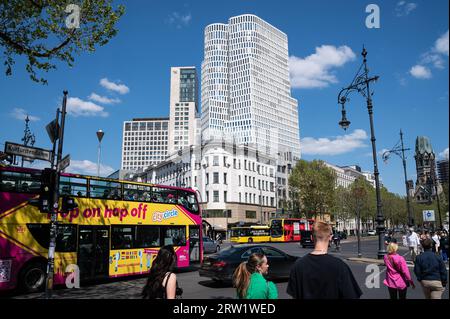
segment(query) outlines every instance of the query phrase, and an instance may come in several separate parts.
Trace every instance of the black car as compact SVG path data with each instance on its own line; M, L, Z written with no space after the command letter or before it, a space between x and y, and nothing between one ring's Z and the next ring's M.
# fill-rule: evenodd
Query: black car
M231 281L235 270L241 262L247 261L249 256L254 253L262 253L268 258L269 270L266 279L284 278L288 278L290 274L290 270L298 257L289 255L280 250L268 245L240 244L242 245L234 245L223 250L215 254L204 257L201 267L198 274L203 277L209 277L216 281Z
M301 232L300 245L304 248L306 248L308 246L310 247L314 247L315 243L314 244L313 232L308 230L302 230Z

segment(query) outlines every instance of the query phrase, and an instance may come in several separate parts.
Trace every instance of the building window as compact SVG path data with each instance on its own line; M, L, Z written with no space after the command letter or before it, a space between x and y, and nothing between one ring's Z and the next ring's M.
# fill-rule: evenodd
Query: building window
M219 191L214 191L213 194L213 202L219 202Z
M242 201L242 197L240 192L239 194L239 201L241 204Z
M214 156L213 159L213 166L219 166L219 157L218 156Z
M233 168L236 169L236 159L233 159Z
M209 202L209 193L210 192L206 191L206 202Z
M248 185L247 180L247 176L245 176L245 184L246 188Z
M219 174L218 172L214 172L213 175L213 182L214 184L218 184L219 182Z
M249 219L256 219L256 211L246 211L245 214L246 214L246 218Z
M227 202L227 191L224 191L224 202Z
M227 156L223 157L223 166L226 167L227 165L227 157L225 157Z
M239 182L239 186L241 186L241 175L239 175L238 178Z
M227 182L227 173L224 173L224 183L226 186Z

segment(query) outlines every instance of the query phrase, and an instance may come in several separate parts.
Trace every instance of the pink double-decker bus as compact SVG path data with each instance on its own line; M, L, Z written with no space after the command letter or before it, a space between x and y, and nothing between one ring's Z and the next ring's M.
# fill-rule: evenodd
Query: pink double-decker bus
M77 266L81 280L89 279L135 275L148 273L160 247L173 244L177 254L177 268L184 268L201 261L203 257L201 212L195 190L81 175L62 173L60 177L60 195L73 197L78 208L58 213L55 261L54 284L64 284L67 276L74 270L73 264ZM50 232L49 228L50 216L29 203L30 199L38 198L41 187L41 170L10 167L0 167L0 290L19 288L28 292L41 290L45 285Z

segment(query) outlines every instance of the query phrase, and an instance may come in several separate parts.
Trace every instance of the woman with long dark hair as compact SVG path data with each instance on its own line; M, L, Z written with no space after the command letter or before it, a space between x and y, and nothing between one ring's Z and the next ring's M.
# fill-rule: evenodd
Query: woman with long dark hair
M264 254L258 253L253 253L246 262L242 262L235 271L233 275L233 285L237 290L237 297L240 299L278 299L278 292L274 283L268 281L262 276L267 274L269 266L268 263L267 258Z
M147 282L142 291L142 297L145 299L174 299L182 295L182 289L178 287L176 276L177 275L172 272L176 264L176 254L172 245L167 245L160 249L155 260L152 265Z

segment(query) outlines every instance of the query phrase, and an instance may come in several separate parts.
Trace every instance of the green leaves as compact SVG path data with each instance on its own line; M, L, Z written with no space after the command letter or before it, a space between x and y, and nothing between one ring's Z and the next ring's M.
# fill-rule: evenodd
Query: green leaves
M311 163L301 159L294 168L289 180L289 185L292 187L294 196L293 200L297 202L297 207L301 207L307 217L326 214L330 212L334 204L335 188L335 183L336 177L334 172L330 169L321 161L314 160Z
M125 11L124 7L120 5L115 10L112 6L112 0L72 0L68 1L54 0L0 0L0 45L3 49L3 57L6 76L12 75L15 56L26 56L28 62L25 67L32 80L44 84L48 82L36 72L42 71L46 72L56 68L56 62L62 62L72 66L75 60L74 55L84 52L95 52L97 47L107 44L111 38L117 34L116 24ZM67 27L66 20L70 13L65 12L68 4L78 4L80 8L80 24L78 29Z

